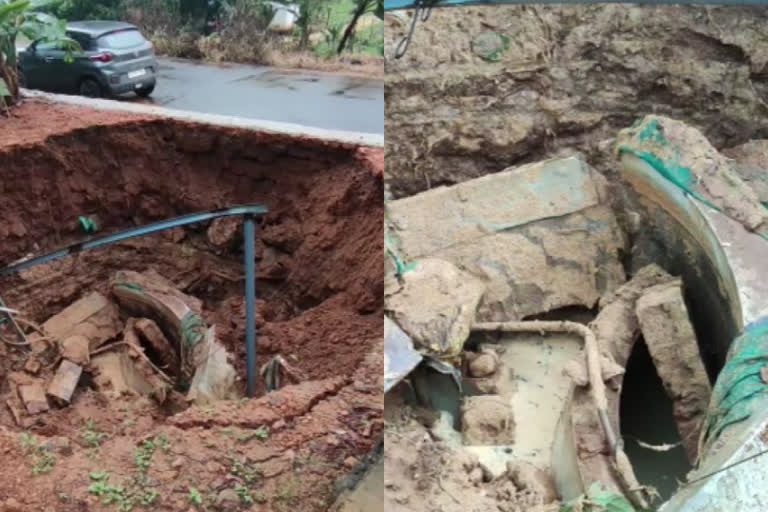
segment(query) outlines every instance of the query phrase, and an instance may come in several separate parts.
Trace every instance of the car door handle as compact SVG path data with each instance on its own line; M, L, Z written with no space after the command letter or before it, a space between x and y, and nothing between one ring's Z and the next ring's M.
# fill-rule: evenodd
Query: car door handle
M49 63L54 61L55 60L54 57L48 56L46 57L44 57L44 61Z

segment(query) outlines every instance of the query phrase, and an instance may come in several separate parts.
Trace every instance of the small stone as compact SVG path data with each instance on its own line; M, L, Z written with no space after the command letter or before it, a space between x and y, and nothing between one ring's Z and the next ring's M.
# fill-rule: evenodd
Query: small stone
M344 461L344 466L349 469L352 469L357 466L359 462L357 458L350 456L351 457L347 457Z
M271 430L275 431L286 427L286 422L282 419L281 419L277 421L272 425Z
M225 510L236 510L240 504L240 500L238 494L232 489L223 489L218 495L217 498L217 502L218 506Z
M177 457L172 461L171 466L172 467L177 469L182 467L184 465L185 461L184 457Z
M497 365L497 360L490 354L484 353L476 357L469 365L470 374L474 377L486 377L495 373Z
M75 335L68 337L61 342L61 353L62 357L79 365L84 365L89 362L90 348L90 343L89 339L81 335Z
M768 364L760 368L760 375L761 379L764 383L768 383Z
M33 375L37 375L40 371L41 365L39 361L36 357L32 356L26 360L24 367L25 371Z
M239 231L243 221L238 217L219 217L212 222L207 232L208 241L213 245L217 247L223 247L231 244Z
M49 407L43 386L39 381L31 384L20 385L18 388L19 396L24 404L29 414L37 414L48 411Z
M551 503L559 498L552 478L548 472L530 463L522 461L511 461L507 463L507 473L510 479L518 489L528 491L539 497L544 504Z
M217 462L211 461L207 463L205 467L208 472L213 473L218 473L222 471L223 470L223 466Z
M77 385L82 372L82 367L68 360L64 359L61 363L53 379L49 385L47 390L47 394L55 399L67 404L69 403Z

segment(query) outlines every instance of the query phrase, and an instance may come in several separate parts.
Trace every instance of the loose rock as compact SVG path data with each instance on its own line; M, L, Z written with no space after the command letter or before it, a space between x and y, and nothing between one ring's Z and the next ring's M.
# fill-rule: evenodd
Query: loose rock
M82 373L82 367L68 360L63 359L53 379L50 383L47 390L47 395L59 401L69 404Z
M83 365L88 363L90 359L90 343L89 339L81 335L74 335L64 339L61 343L61 356L77 364Z
M386 311L412 339L416 348L442 359L449 360L454 359L461 353L464 343L469 335L471 324L474 319L476 310L486 286L473 276L462 271L452 264L443 260L430 258L419 261L414 268L405 272L400 283L388 282Z
M482 395L465 398L461 406L462 430L462 437L465 445L508 445L514 442L514 424L513 414L509 400L499 396L491 395Z
M18 390L19 396L23 403L29 414L38 414L49 410L49 407L42 381L36 381L29 384L19 385Z
M118 311L104 296L96 292L94 292L75 302L45 322L42 327L46 334L53 339L62 340L74 335L82 335L89 340L90 350L94 350L111 338L117 336L122 329Z

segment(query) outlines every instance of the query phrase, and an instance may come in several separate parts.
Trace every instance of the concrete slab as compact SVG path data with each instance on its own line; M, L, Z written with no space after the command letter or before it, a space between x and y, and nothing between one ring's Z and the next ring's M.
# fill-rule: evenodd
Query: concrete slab
M483 281L488 287L477 314L478 321L499 321L520 319L529 315L572 305L593 306L601 295L616 288L626 279L617 255L625 243L611 209L602 203L604 181L578 158L572 157L533 164L486 176L451 187L443 187L407 198L387 203L385 217L389 250L393 250L407 264L429 257L446 260Z

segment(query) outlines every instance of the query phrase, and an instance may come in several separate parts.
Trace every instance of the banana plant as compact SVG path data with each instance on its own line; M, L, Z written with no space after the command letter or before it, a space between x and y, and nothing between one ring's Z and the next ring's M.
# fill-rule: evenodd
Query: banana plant
M341 54L346 46L348 41L353 33L358 22L361 17L368 12L372 12L381 19L383 19L384 13L384 0L355 0L355 5L352 13L352 17L344 32L337 49L337 53Z
M78 47L76 42L66 37L66 22L48 14L39 11L54 4L58 0L0 0L0 104L6 108L18 100L19 92L16 41L20 34L32 41L62 42L68 50L76 50Z

